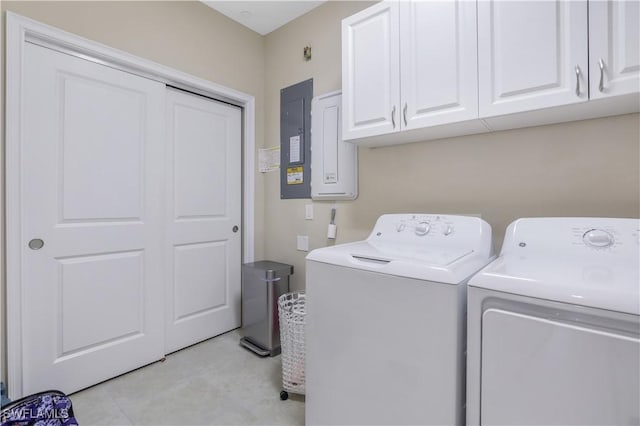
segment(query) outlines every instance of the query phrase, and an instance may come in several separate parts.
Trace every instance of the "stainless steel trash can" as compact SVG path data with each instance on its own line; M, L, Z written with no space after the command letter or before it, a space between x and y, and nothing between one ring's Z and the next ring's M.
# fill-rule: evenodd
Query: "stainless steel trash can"
M259 261L242 265L242 329L244 337L240 341L241 345L261 356L273 356L279 354L281 350L280 343L280 335L278 315L278 298L289 291L289 278L293 273L293 266L286 264L270 261Z

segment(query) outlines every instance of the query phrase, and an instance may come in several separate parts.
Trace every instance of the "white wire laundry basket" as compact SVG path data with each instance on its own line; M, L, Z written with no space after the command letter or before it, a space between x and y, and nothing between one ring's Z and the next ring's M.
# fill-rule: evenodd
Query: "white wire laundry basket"
M280 395L282 400L288 399L288 392L299 394L305 394L305 316L306 312L305 305L306 297L304 292L293 292L284 294L278 298L278 305L280 332L283 385L283 390Z

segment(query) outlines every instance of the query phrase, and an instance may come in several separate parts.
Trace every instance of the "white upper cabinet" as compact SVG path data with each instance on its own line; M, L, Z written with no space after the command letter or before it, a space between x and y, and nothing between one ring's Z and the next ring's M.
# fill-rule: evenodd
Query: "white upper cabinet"
M477 37L475 1L383 1L344 20L342 24L343 96L343 140L350 140L382 136L386 137L359 143L374 145L411 142L433 137L432 126L475 120L473 125L458 126L453 133L474 133L487 130L478 120L477 101ZM419 129L424 131L407 133L402 131ZM438 135L447 135L440 128Z
M589 1L590 96L594 99L640 92L640 4L637 0L629 1L599 1Z
M400 97L399 66L399 4L395 2L381 2L342 21L342 45L343 119L344 139L359 138L399 131Z
M476 1L461 1L437 2L416 1L400 3L400 65L402 112L402 129L412 129L474 119L478 119Z
M588 17L586 0L562 1L520 1L480 0L478 6L479 114L481 118L583 102L588 101Z
M385 0L344 20L342 26L343 140L366 146L398 144L455 136L636 112L640 111L640 0L493 0L401 1Z

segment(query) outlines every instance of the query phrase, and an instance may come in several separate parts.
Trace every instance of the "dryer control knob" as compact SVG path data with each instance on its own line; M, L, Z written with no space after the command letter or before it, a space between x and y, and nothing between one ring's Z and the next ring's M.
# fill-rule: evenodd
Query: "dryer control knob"
M423 236L429 233L430 229L430 224L427 222L419 222L415 227L415 234L419 236Z
M609 232L599 229L592 229L583 234L583 240L587 246L598 248L605 248L610 246L614 244L615 240L613 236Z
M452 234L454 229L453 228L451 225L447 225L444 227L443 234L444 236L448 236L448 235Z

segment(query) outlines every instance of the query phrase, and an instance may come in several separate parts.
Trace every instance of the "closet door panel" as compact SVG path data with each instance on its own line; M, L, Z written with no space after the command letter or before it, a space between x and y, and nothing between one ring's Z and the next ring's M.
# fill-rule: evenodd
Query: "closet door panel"
M163 265L164 191L163 184L164 154L162 122L165 88L162 84L42 47L27 43L25 47L25 68L20 179L22 220L21 285L23 394L54 388L70 393L160 359L164 355L163 310Z
M165 247L167 275L165 326L166 330L166 354L225 332L240 326L241 208L241 110L237 107L169 88L167 96L166 122L167 126L167 206L166 210L167 236Z

